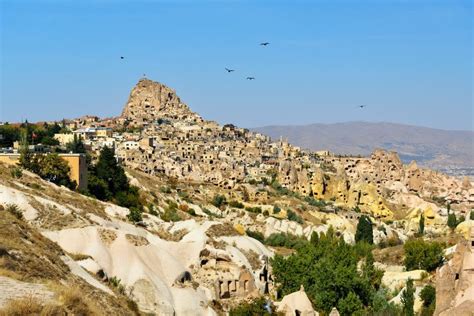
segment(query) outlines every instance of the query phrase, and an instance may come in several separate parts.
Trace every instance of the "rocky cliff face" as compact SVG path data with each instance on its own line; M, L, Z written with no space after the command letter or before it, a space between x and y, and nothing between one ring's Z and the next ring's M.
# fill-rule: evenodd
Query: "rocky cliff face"
M187 105L181 102L175 91L163 84L146 79L141 79L132 90L126 105L122 113L122 118L124 118L133 126L140 126L147 125L160 119L169 120L179 120L193 122L198 122L202 120L199 115L191 111Z
M436 309L434 315L448 316L449 315L473 315L474 307L474 229L472 229L468 240L464 240L456 246L456 250L452 259L437 271L436 278Z

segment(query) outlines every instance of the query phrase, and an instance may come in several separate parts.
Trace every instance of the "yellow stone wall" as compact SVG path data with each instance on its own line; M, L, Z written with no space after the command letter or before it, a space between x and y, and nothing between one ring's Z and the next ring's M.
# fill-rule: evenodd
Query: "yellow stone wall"
M87 188L87 168L86 159L85 155L81 154L59 154L59 156L67 162L70 168L70 173L69 175L71 180L76 181L79 189L83 189ZM0 154L0 161L9 165L15 165L18 163L20 155L11 153L13 154Z

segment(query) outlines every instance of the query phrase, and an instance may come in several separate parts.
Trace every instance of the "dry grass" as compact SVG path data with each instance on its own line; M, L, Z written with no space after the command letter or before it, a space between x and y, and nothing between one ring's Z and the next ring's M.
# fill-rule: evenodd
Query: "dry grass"
M239 249L245 256L249 262L253 270L256 271L262 268L262 263L260 259L258 254L254 251L250 249L250 250L246 251L248 250Z
M210 227L206 232L206 234L210 237L231 236L239 236L239 234L231 223L223 223L221 224L217 224Z
M75 261L79 261L88 259L93 257L88 255L76 253L72 253L66 252L68 256L74 260Z
M173 241L177 242L181 240L189 231L185 229L181 229L176 231L173 233L168 232L170 231L162 230L158 230L154 232L154 233L162 239L165 240L169 241Z
M58 290L60 294L59 299L64 307L70 314L77 315L103 315L99 308L77 287L63 287Z
M384 264L395 265L403 265L404 253L403 245L396 245L398 246L389 247L381 249L374 249L373 253L375 261L379 262L383 262Z
M76 287L52 286L59 295L59 300L58 304L46 303L41 302L39 299L32 296L27 296L22 298L9 301L4 308L0 310L0 316L13 316L36 315L46 316L59 315L75 315L79 316L98 315L105 315L80 289Z
M0 316L15 316L38 315L42 316L65 315L66 312L62 306L55 305L51 304L43 304L39 299L32 296L27 296L22 298L9 301L0 311Z

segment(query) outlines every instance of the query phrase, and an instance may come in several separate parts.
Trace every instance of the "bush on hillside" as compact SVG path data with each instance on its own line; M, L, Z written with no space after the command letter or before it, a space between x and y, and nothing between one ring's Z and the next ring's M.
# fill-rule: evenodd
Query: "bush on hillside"
M413 239L407 241L404 246L405 256L404 264L407 270L421 269L429 271L434 271L438 267L442 265L444 261L443 254L443 249L440 243L434 242L426 242L421 239Z
M248 229L246 230L246 234L250 237L255 239L263 243L265 242L265 239L263 234L257 231L253 231Z
M304 222L304 221L302 217L297 214L293 211L292 210L288 210L287 215L288 220L298 222L296 223L303 224Z

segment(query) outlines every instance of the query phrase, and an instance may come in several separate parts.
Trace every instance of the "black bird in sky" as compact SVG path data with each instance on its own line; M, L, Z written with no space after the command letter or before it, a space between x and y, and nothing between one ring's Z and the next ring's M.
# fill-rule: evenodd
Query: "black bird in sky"
M358 107L362 109L368 105L359 105Z
M236 71L233 69L225 68L225 69L228 73Z
M248 77L245 79L250 80L255 80L255 77Z
M125 58L122 56L119 58L123 60Z
M270 44L269 42L263 42L259 44L262 46L266 46Z

